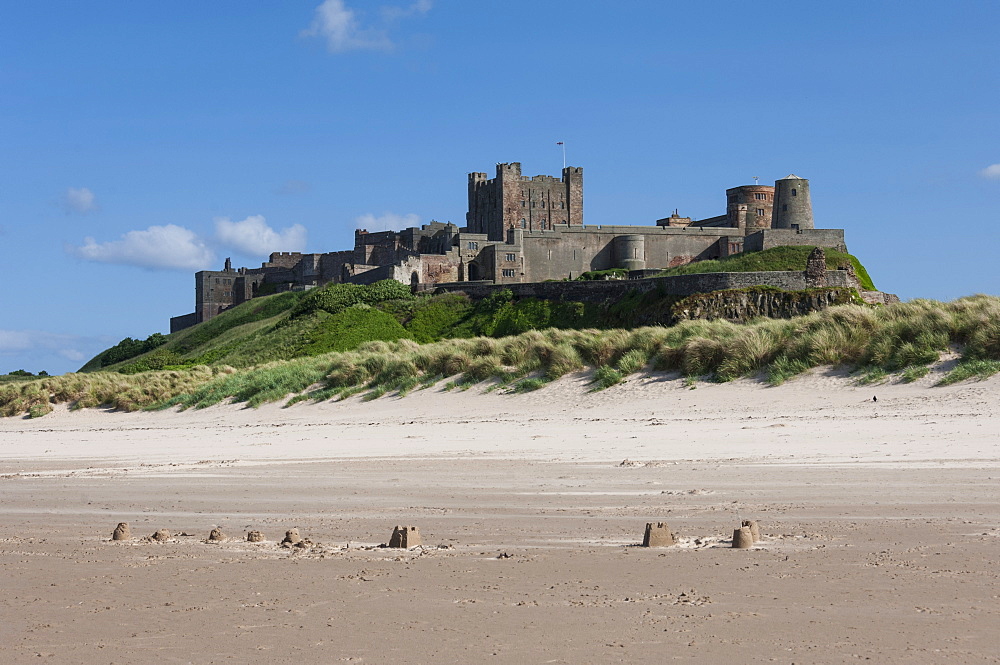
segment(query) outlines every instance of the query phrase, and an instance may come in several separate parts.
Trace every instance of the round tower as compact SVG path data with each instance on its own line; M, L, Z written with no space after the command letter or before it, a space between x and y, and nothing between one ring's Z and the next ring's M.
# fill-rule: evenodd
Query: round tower
M772 220L772 228L779 229L815 229L809 189L809 180L790 175L775 182L775 191Z
M646 265L645 258L645 237L642 235L624 235L615 237L615 246L616 266L629 270L640 270L645 269Z
M727 200L727 215L730 227L744 229L749 233L762 228L772 228L772 212L774 196L774 187L763 185L744 185L726 190Z

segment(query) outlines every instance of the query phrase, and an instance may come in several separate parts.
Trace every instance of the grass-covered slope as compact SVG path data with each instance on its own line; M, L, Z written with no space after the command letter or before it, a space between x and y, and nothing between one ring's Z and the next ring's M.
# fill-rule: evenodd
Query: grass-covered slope
M747 252L716 260L699 261L663 271L660 276L725 272L783 271L791 270L798 271L805 270L808 256L816 248L812 246L788 246L773 248L758 252ZM852 266L864 290L872 291L876 290L867 271L857 258L849 254L826 248L824 252L828 269L846 268Z
M611 328L674 323L674 312L681 298L653 291L624 298L619 302L602 304L525 299L516 301L504 290L476 303L461 293L413 296L407 286L388 279L372 285L338 284L303 292L293 292L257 298L232 308L204 323L168 336L155 333L145 340L126 339L92 359L80 370L84 372L107 370L130 373L204 365L246 367L274 361L354 349L364 342L409 339L422 343L479 336L501 337L544 328ZM790 247L702 262L670 271L731 271L803 269L811 247ZM855 263L857 274L867 281L867 274L851 255L827 251L828 264L833 267Z
M535 330L500 338L482 337L448 340L421 345L412 340L369 342L352 351L331 353L243 368L198 366L182 371L155 371L129 375L110 372L75 374L0 385L0 415L44 415L57 403L71 403L78 407L106 405L126 410L172 406L200 407L231 399L254 405L293 396L291 400L341 398L364 390L372 399L391 391L402 393L452 377L452 385L469 385L491 379L514 390L531 390L572 371L593 368L596 387L609 387L631 373L647 369L679 372L690 377L706 377L721 381L762 374L774 385L818 365L860 368L863 379L874 380L896 371L904 381L918 378L947 350L960 350L960 364L945 377L944 383L985 376L1000 372L1000 297L974 296L947 303L922 300L882 307L846 304L792 319L760 319L744 325L722 321L687 321L672 327L649 327L630 330L562 329Z
M199 365L228 365L239 369L274 361L354 349L365 342L410 339L424 344L445 339L517 334L531 329L597 326L601 307L574 302L566 303L529 299L515 302L508 291L474 302L461 293L413 296L408 286L389 280L371 285L338 284L306 292L288 293L254 299L231 309L202 324L168 336L154 335L146 341L127 339L89 361L80 371L115 371L128 374L152 370L179 369Z

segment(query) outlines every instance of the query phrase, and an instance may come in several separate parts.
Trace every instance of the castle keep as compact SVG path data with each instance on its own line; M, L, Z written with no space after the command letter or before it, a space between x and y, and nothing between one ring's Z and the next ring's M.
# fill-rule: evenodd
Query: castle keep
M746 185L726 190L726 214L701 220L680 216L678 211L652 225L583 224L583 168L565 167L561 176L522 176L520 162L497 164L495 177L489 180L484 172L468 174L468 208L465 227L435 221L417 228L372 233L357 229L352 250L312 254L274 252L260 268L233 268L228 258L223 270L197 272L195 312L170 319L171 333L210 319L224 310L257 296L333 283L369 283L392 278L419 290L440 287L452 289L490 284L517 284L573 279L585 272L618 268L628 270L630 278L647 277L665 268L779 246L810 245L846 251L843 229L814 229L808 180L790 174L773 185Z

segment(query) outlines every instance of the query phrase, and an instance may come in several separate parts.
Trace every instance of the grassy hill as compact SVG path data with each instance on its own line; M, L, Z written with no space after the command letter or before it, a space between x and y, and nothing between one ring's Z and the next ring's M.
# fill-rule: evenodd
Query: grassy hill
M527 299L516 301L506 291L474 303L461 292L436 296L412 295L408 286L389 280L372 285L331 285L306 292L291 292L254 299L224 312L209 321L171 335L154 334L145 340L126 339L87 362L80 372L113 371L129 374L160 369L182 369L199 365L226 365L240 369L268 362L351 350L366 342L409 339L422 344L448 339L461 339L479 336L500 337L541 329L619 328L672 323L672 310L682 298L654 292L627 298L620 302L603 304ZM671 269L670 274L697 272L765 270L803 270L812 247L784 247ZM832 268L854 263L856 273L870 284L866 270L850 255L827 250L828 265Z
M811 246L789 247L777 247L759 252L745 252L721 259L701 261L680 266L663 271L660 276L724 272L739 272L804 270L809 253L815 248ZM864 290L872 291L876 290L867 271L857 258L849 254L830 249L824 249L828 269L833 270L851 266Z

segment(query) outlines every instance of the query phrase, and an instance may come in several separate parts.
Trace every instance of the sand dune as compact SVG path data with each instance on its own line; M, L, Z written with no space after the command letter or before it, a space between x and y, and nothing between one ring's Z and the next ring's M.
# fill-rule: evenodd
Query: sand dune
M0 419L0 563L3 567L0 626L5 662L115 663L180 662L662 662L678 659L699 662L994 662L1000 645L1000 572L999 380L938 388L933 374L916 383L858 387L836 371L818 371L774 389L751 380L690 386L673 376L646 376L591 394L583 376L570 377L526 395L428 390L400 398L248 409L231 404L190 412L124 413L58 410L42 419ZM749 550L733 550L729 540L742 519L759 519L765 539ZM639 548L646 522L667 522L679 541L672 548ZM385 549L395 525L419 525L423 546L412 550ZM294 527L308 543L281 547L279 540ZM130 539L110 541L118 522L130 523ZM264 542L246 543L247 531L261 531ZM147 538L160 528L170 533L164 541Z

